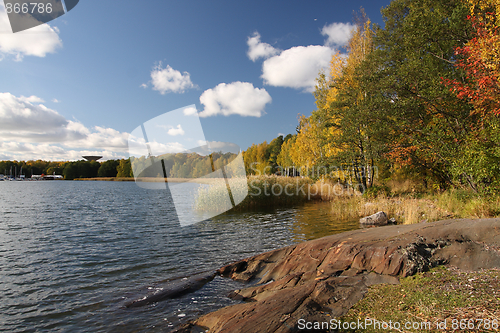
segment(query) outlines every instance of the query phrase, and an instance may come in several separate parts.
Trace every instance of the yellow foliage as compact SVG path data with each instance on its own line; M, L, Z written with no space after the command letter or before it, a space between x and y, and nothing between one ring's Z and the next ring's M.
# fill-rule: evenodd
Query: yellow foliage
M291 158L295 165L303 167L312 167L318 163L323 153L323 148L321 144L321 139L322 131L316 122L312 121L311 117L301 116L299 121L301 130L297 135L297 138L295 144L295 149L292 149L291 154Z
M343 72L344 84L344 89L346 88L353 91L359 87L359 83L355 80L355 70L366 58L373 48L373 31L370 29L371 23L367 18L363 26L358 25L354 30L347 48L348 52L348 56L346 60L346 65ZM358 98L362 98L365 96L361 96Z
M338 52L334 53L330 62L330 82L333 83L337 80L342 77L342 73L346 64L345 57ZM332 84L330 88L327 93L326 99L327 105L329 105L336 100L337 92L337 88Z
M342 120L333 115L331 111L332 103L337 102L339 90L350 91L360 91L358 99L365 98L355 77L355 71L373 48L373 34L370 21L362 10L360 20L353 31L347 47L348 55L337 52L332 55L328 77L323 72L318 76L315 94L317 110L314 116L309 117L301 116L300 121L300 131L295 142L290 144L289 156L295 165L303 167L307 166L312 167L324 162L326 158L334 158L344 147L338 147L336 143L342 132L340 125Z
M271 170L269 161L266 158L266 152L268 145L266 141L262 143L257 145L254 144L245 151L243 155L245 167L248 172L259 175L269 174Z
M475 17L481 22L483 22L489 25L493 25L498 26L500 25L500 1L496 0L465 0L465 3L469 6L470 10L470 15ZM494 10L495 18L494 23L486 19L485 13Z
M296 136L284 142L281 148L281 150L276 160L277 164L285 168L289 168L294 166L295 165L291 157L292 152L295 147Z

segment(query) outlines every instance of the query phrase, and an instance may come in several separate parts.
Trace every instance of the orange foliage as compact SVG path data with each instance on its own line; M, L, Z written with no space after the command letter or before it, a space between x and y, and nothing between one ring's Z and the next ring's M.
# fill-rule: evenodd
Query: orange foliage
M449 86L451 91L455 92L458 98L467 98L474 107L474 112L484 116L489 115L500 115L500 42L499 27L496 23L498 14L487 12L479 16L468 16L468 20L472 22L476 32L476 36L463 47L456 48L456 55L464 57L456 62L456 66L463 69L466 73L468 82L464 83L456 80L451 80L443 79L444 83Z

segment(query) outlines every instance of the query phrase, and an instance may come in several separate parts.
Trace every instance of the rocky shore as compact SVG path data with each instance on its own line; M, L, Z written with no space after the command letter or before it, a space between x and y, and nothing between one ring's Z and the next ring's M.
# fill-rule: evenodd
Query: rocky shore
M244 300L241 304L233 305L205 315L179 329L178 332L198 332L207 330L211 332L297 332L299 318L308 322L323 322L344 315L367 291L370 285L384 283L398 284L400 277L412 275L438 265L447 264L466 270L474 270L500 267L500 219L459 219L409 225L399 225L362 229L329 236L257 255L220 268L217 274L240 281L254 281L258 279L258 283L244 289L233 291L228 297Z

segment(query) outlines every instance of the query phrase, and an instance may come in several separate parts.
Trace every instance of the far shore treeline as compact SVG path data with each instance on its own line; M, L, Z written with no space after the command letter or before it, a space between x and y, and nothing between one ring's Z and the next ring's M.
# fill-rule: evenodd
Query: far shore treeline
M6 176L23 175L28 179L33 175L63 175L66 180L72 180L76 178L114 177L131 177L130 161L123 159L121 160L110 160L102 162L81 160L79 161L52 161L34 160L26 161L0 161L0 173Z
M127 178L133 177L131 158L128 159L108 160L103 162L82 160L78 161L73 161L59 162L38 160L34 161L0 161L0 173L6 176L19 177L22 173L27 179L34 175L63 175L65 180L71 180L83 178L108 178L112 177ZM212 169L219 169L233 160L236 154L230 153L221 153L215 152L208 156L200 155L196 153L189 153L167 154L155 157L155 161L162 161L162 166L169 177L176 178L198 178L212 172ZM144 157L140 157L135 159L133 163L135 169L141 171L138 177L162 177L164 172L158 173L159 168L148 168L143 166L148 164L148 159Z

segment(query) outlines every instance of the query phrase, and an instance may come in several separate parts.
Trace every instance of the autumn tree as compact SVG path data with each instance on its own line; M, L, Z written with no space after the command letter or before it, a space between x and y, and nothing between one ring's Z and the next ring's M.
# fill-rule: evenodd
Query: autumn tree
M453 185L467 184L476 189L478 180L469 167L470 163L462 159L462 150L471 130L478 118L470 115L471 108L447 89L443 89L441 77L450 79L465 80L465 73L455 67L456 56L455 49L466 44L471 36L471 25L463 24L469 10L462 2L451 0L394 0L388 7L382 10L385 22L385 28L375 27L374 50L360 67L360 79L368 97L364 102L369 104L373 114L369 119L372 128L382 130L373 137L386 144L385 156L394 163L412 168L424 177L429 177L443 188Z
M283 175L295 175L295 170L296 166L292 158L292 154L295 147L296 135L287 135L284 140L279 154L277 158L277 163L283 171Z
M130 159L122 159L119 161L119 165L117 167L117 177L133 177Z
M332 127L338 129L332 137L332 146L338 149L334 153L336 161L347 169L355 182L362 185L365 189L373 185L375 164L378 157L378 152L374 143L374 133L378 128L373 126L372 120L374 115L373 107L366 101L369 97L366 88L359 76L361 66L373 49L373 34L370 21L362 9L356 20L353 32L347 47L347 57L340 76L334 84L335 94L329 105L329 116Z
M346 170L351 170L353 178L351 181L362 184L365 188L373 184L374 157L372 140L370 132L372 128L367 120L371 117L371 110L364 101L367 97L366 89L358 77L358 69L373 49L371 23L362 8L355 16L355 27L346 49L348 55L343 55L337 52L331 58L329 75L320 72L314 94L316 101L317 110L313 112L310 118L301 118L306 135L298 134L297 143L304 148L309 146L308 163L317 164L319 162L329 170L339 166ZM317 147L311 144L313 132L316 136ZM311 140L301 141L301 135Z
M258 175L271 174L273 169L272 165L269 161L270 152L268 149L268 145L267 140L259 144L254 144L245 151L243 155L244 161L245 166L247 174L252 175Z
M467 99L474 106L474 112L480 113L483 117L488 116L492 113L495 115L500 115L500 37L499 33L500 15L500 1L488 0L475 1L467 0L466 2L469 7L470 15L466 18L473 24L474 32L473 38L464 46L456 47L456 55L460 57L457 61L456 66L466 72L467 76L465 81L453 80L445 80L445 84L451 87L458 97Z

